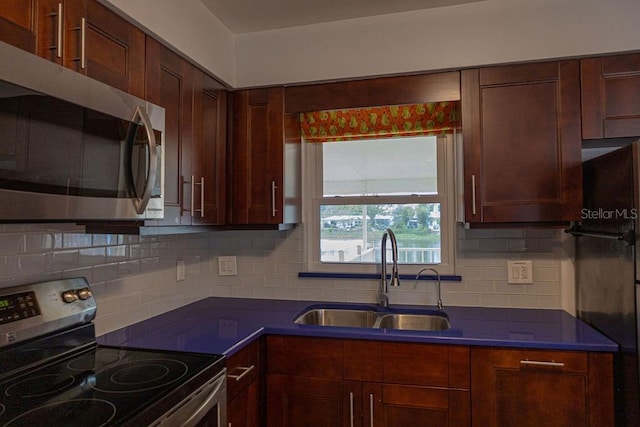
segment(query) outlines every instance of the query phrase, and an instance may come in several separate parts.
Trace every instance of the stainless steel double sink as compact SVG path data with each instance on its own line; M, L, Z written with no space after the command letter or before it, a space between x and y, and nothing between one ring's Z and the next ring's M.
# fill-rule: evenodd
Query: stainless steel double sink
M422 331L439 331L449 329L451 325L448 316L443 311L429 310L391 310L379 311L372 308L357 308L326 305L328 306L311 306L295 318L294 323L304 325L362 328L388 329Z

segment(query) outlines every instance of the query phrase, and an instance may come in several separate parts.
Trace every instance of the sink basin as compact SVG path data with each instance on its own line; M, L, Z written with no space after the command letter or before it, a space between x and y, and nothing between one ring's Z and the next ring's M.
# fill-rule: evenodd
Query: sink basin
M445 330L450 328L450 323L446 315L413 314L399 313L395 313L391 314L386 314L381 316L376 326L380 328L407 330L432 331L436 331Z
M369 328L373 327L378 317L376 312L367 310L348 309L338 308L317 308L306 311L295 319L294 323L301 324L323 326L331 326L354 327Z
M424 331L439 331L449 329L451 325L446 314L441 312L417 313L413 310L409 312L387 311L378 312L371 309L364 309L337 307L312 307L301 313L293 322L302 325L367 328Z

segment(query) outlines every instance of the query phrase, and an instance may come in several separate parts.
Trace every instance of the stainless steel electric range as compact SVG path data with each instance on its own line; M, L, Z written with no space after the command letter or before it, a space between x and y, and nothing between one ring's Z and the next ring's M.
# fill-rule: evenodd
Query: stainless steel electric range
M226 373L224 356L219 355L97 346L93 321L96 311L96 304L86 280L82 277L0 289L0 426L137 426L159 425L176 426L226 426Z

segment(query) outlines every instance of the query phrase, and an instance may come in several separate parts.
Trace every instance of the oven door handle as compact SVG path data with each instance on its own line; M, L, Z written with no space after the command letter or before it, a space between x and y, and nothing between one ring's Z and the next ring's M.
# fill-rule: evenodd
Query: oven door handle
M223 371L173 408L168 414L155 422L151 426L171 426L192 427L197 425L207 414L214 406L219 405L217 425L222 426L226 423L226 368Z

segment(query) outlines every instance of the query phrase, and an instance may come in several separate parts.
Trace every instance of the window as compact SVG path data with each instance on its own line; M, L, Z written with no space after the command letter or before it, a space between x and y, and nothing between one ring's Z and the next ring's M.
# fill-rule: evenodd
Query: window
M346 141L328 141L320 143L305 143L306 190L304 198L306 225L307 263L309 271L375 273L380 262L382 233L388 228L392 229L398 241L399 264L406 264L401 269L401 274L413 274L426 265L433 265L443 274L453 274L454 215L453 210L453 134L433 136L413 136L393 138L357 139ZM389 242L387 259L391 259Z

